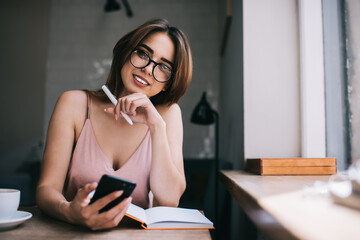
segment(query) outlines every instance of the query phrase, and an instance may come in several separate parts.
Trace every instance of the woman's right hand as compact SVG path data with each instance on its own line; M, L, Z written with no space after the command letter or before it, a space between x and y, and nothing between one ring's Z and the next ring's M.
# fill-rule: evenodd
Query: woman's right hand
M70 222L80 224L86 226L92 230L98 230L112 228L117 226L124 216L131 202L131 197L125 199L117 205L109 210L101 213L98 211L121 195L124 191L116 191L96 201L90 205L90 193L97 188L97 183L92 183L90 184L86 184L84 187L79 189L74 199L70 202L69 209L69 213L68 218Z

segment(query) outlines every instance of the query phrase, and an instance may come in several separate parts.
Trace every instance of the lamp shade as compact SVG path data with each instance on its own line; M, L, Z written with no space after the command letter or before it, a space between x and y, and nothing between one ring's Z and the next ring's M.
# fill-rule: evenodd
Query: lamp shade
M200 101L196 106L192 114L191 118L191 122L194 123L202 125L206 125L213 124L215 121L214 111L209 104L206 99L206 92L203 92L202 97Z
M119 3L116 2L116 0L107 0L105 5L104 10L106 12L110 12L119 10L121 8L119 4Z

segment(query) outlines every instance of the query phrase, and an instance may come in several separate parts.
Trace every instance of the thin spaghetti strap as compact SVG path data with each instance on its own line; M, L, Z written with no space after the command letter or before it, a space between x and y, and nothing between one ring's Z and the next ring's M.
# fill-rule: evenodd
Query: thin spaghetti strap
M90 117L90 111L91 99L89 93L87 96L87 119L91 118Z

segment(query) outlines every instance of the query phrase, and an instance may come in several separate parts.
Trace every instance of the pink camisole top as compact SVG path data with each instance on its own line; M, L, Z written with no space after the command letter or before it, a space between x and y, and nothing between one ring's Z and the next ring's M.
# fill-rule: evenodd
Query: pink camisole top
M151 142L150 132L148 131L141 143L131 157L118 169L114 170L109 160L100 147L94 134L90 118L90 102L88 99L88 111L86 120L75 147L69 167L64 188L64 195L67 200L70 201L75 197L77 190L85 185L85 184L99 181L102 175L107 174L136 182L136 187L132 195L132 203L133 203L143 208L149 208L152 204L152 200L148 197L153 195L150 193L150 187L149 180L152 157Z

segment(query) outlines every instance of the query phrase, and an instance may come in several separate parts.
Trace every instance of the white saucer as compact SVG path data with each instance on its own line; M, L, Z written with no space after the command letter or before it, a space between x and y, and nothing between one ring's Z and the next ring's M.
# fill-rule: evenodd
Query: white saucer
M6 230L12 228L13 228L19 225L32 217L32 214L28 212L22 211L17 211L11 219L3 220L0 221L0 231Z

